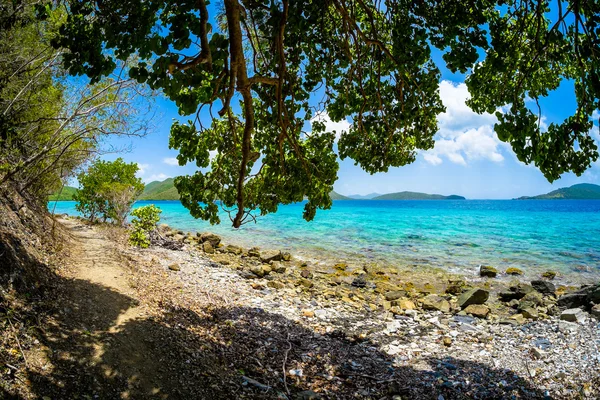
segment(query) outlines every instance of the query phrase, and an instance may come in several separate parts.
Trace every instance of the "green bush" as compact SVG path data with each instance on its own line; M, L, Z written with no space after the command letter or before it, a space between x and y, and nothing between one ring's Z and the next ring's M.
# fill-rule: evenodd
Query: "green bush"
M159 215L163 211L154 205L148 205L134 209L130 214L134 217L132 220L133 229L130 234L129 241L133 246L144 248L149 247L150 243L149 234L156 229L157 224L160 219Z

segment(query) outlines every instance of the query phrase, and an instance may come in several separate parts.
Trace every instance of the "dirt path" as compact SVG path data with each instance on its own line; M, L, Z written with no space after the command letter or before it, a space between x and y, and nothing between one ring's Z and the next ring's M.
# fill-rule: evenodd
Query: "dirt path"
M60 220L72 237L68 264L62 310L57 329L50 333L49 338L53 344L49 356L52 364L59 367L60 374L53 374L53 394L57 395L57 389L63 387L62 395L72 394L74 389L89 396L104 398L166 398L158 384L161 380L157 367L159 363L148 344L153 333L134 328L147 317L128 281L129 271L114 242L106 238L104 233L71 219Z

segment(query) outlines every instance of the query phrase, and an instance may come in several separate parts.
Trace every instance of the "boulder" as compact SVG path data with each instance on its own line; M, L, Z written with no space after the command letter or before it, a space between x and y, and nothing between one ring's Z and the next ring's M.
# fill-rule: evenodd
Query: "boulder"
M159 224L157 228L159 232L164 233L169 232L171 230L169 226L170 225L164 224Z
M212 233L203 233L199 236L201 244L202 243L209 242L213 247L217 247L220 243L221 242L221 238L219 236Z
M504 292L500 292L498 295L499 299L506 302L510 301L514 299L519 300L529 293L534 290L532 286L527 284L523 284L519 283L519 284L510 287L508 291Z
M253 257L260 258L260 256L261 254L259 249L255 247L254 247L250 249L249 249L247 254L248 254L249 257Z
M288 252L282 252L281 255L282 260L285 261L291 261L292 257L292 255Z
M448 285L445 291L446 293L456 295L460 294L467 290L466 282L464 280L460 279L458 280L450 280L448 281Z
M543 294L550 295L554 295L556 290L556 288L554 284L548 281L544 280L535 280L531 282L531 286L537 291Z
M480 318L486 318L490 311L489 307L486 306L482 304L469 304L464 310L466 313L474 316Z
M227 245L225 249L225 252L236 255L241 255L243 251L243 250L241 247L233 245Z
M250 272L259 277L262 277L267 274L266 273L264 270L262 265L254 265L250 267Z
M303 278L308 279L312 279L313 277L313 276L312 272L306 269L305 269L301 271L300 276Z
M277 281L268 281L267 284L268 287L275 289L281 289L285 287L286 286L282 283Z
M213 254L215 251L213 246L210 241L205 241L207 242L202 243L202 248L205 253L209 254Z
M538 319L539 315L538 311L535 308L529 307L522 309L521 312L523 316L524 317L528 319L534 319L534 320Z
M169 270L176 271L180 271L180 267L179 264L173 263L175 264L171 264L168 266Z
M337 263L332 267L335 269L341 271L345 271L348 266L346 263Z
M399 308L403 310L414 310L416 307L413 301L410 300L406 298L401 298L403 299L398 299L391 302L391 305Z
M529 293L522 298L519 304L519 310L523 310L527 308L535 308L544 304L543 296L539 293L534 291Z
M459 307L465 309L463 308L467 307L472 304L484 304L488 300L489 296L489 291L482 289L476 288L468 291L464 293L459 297L458 302Z
M494 267L481 265L480 268L480 276L485 277L496 277L497 275L497 271Z
M259 256L262 262L267 263L269 263L275 261L281 261L282 259L282 255L280 251L276 251L270 250L262 253Z
M554 271L547 271L541 274L542 277L547 279L552 280L556 277L557 273Z
M600 284L595 284L597 285L585 286L576 292L569 294L563 296L558 299L557 305L562 308L574 308L583 306L589 309L595 304L600 304Z
M406 296L406 292L402 290L396 290L394 291L390 291L385 293L385 298L387 301L391 301L399 299L405 296Z
M272 270L277 273L283 273L286 271L287 267L282 263L278 261L275 261L271 263Z
M306 279L300 279L298 282L298 284L306 288L312 288L314 285L313 281Z
M423 309L428 310L437 310L446 313L450 311L450 305L448 301L439 295L431 294L422 299L422 305Z
M560 316L560 319L564 321L573 322L583 322L585 319L585 315L584 311L578 308L574 308L572 309L568 309L562 312Z
M563 309L568 309L580 307L586 305L587 294L583 293L573 293L571 294L567 294L559 298L557 302L557 306Z
M596 304L598 305L593 306L590 313L592 313L590 314L598 319L600 319L600 304Z
M367 283L366 278L364 274L361 274L352 281L351 285L358 288L362 288L366 287Z
M506 269L505 273L508 275L523 275L523 271L521 269L514 267L510 267Z

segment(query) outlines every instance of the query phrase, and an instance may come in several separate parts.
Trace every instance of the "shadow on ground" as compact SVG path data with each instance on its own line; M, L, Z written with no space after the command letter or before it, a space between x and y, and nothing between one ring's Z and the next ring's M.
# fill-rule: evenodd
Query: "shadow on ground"
M487 365L449 358L428 360L429 368L422 370L410 367L394 367L392 358L378 351L374 343L351 341L337 331L327 335L319 335L279 315L268 313L256 308L220 308L195 311L165 305L160 316L134 319L117 326L118 316L135 304L134 300L107 288L82 280L62 281L64 300L57 301L55 310L42 325L46 329L36 334L38 339L46 348L47 368L30 369L28 379L35 395L47 399L232 399L317 398L314 392L320 392L323 399L391 399L397 394L403 399L435 399L494 398L543 398L543 394L509 370L490 369ZM455 386L444 378L455 374L468 377L469 386ZM286 371L295 370L298 376L289 376L283 381L284 359ZM497 384L490 390L490 380L505 381L503 385ZM98 304L105 304L105 313L97 313ZM9 394L0 392L0 398L11 398Z

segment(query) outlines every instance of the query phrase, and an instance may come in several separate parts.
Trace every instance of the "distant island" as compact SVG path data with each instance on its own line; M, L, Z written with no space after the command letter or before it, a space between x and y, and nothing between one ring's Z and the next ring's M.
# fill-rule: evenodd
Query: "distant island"
M550 200L569 199L600 199L600 187L599 185L583 183L555 190L545 194L530 197L526 196L520 197L516 200L546 199Z
M142 193L137 200L179 200L180 196L175 187L173 178L168 178L163 181L154 181L147 184ZM60 193L55 193L49 197L49 201L73 201L73 196L77 190L75 187L65 186ZM334 191L333 190L330 194L332 200L352 200L351 198L342 195Z
M363 195L355 194L347 196L348 197L351 199L360 200L369 200L379 196L381 196L381 194L379 193L369 193L371 194Z
M451 195L447 196L436 194L430 194L415 192L404 191L400 192L386 194L378 196L373 198L373 200L465 200L465 197L460 196L456 195Z

